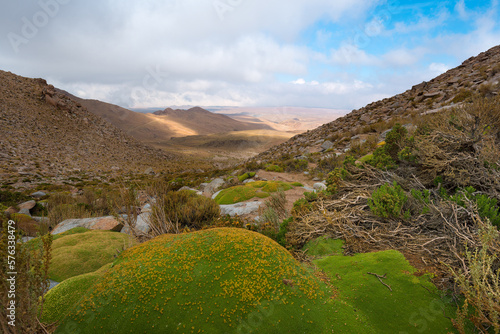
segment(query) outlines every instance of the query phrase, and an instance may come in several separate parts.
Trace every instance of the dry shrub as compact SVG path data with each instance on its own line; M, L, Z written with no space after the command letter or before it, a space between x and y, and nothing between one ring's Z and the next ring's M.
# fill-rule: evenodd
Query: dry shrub
M265 203L261 216L263 223L270 223L273 228L277 231L279 230L281 222L288 216L286 208L287 201L286 196L284 191L280 190L272 194Z
M458 270L451 268L450 269L458 285L460 291L465 297L464 305L457 311L457 319L454 320L455 327L462 333L466 332L465 327L466 319L470 320L482 333L489 332L491 328L496 334L500 333L500 269L499 271L500 261L499 255L500 249L500 236L498 230L487 221L483 221L478 215L474 218L478 221L478 225L482 226L479 232L480 244L474 251L467 249L465 253L465 257L459 257L463 263L463 267Z
M220 216L220 209L218 204L214 200L196 194L188 190L176 191L178 192L171 191L157 197L156 203L152 207L152 213L150 221L153 235L158 235L166 233L178 233L183 229L200 229L207 225L209 225Z
M52 235L49 234L42 237L42 242L39 249L29 250L19 242L20 234L15 234L15 270L9 267L7 261L8 256L13 254L8 252L8 243L10 234L8 232L8 225L5 221L0 236L0 257L3 259L0 264L0 276L2 293L0 295L0 301L3 307L0 310L0 327L3 334L30 333L48 333L40 322L38 317L42 310L44 301L43 296L48 289L48 271L51 255ZM7 323L12 320L6 317L11 313L7 308L12 300L15 300L15 327ZM12 277L6 273L17 271L15 283L15 297L11 299L10 286L10 282L6 280Z
M458 186L462 187L471 186L487 194L491 197L500 198L500 159L500 98L492 99L476 99L473 103L465 105L447 112L439 113L426 118L421 125L415 138L416 152L419 164L419 177L427 187L431 185L434 179L441 175L444 179L443 185L449 189L454 189Z

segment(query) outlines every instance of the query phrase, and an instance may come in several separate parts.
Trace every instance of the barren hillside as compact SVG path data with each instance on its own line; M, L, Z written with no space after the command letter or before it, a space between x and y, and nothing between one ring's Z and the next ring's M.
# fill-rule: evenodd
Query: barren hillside
M27 179L56 176L77 171L145 171L149 166L159 170L168 169L174 156L159 150L153 149L140 143L98 116L90 112L78 102L58 92L52 85L48 85L45 80L20 77L9 72L0 71L0 175L2 179L21 177Z

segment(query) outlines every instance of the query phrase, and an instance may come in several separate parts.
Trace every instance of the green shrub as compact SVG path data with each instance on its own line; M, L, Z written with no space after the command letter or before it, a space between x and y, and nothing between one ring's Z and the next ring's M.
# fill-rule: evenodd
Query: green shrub
M304 192L305 201L306 199L307 201L308 202L313 202L317 200L318 198L318 193L313 191L314 192Z
M31 199L30 197L22 193L18 192L13 192L6 190L0 190L0 203L1 203L8 207L17 205L18 204L27 201Z
M488 218L493 226L500 227L500 210L497 199L491 198L484 194L480 194L476 193L476 189L472 187L467 187L458 191L455 195L450 197L450 201L451 200L455 202L459 205L465 207L465 198L466 198L476 203L479 215L483 218Z
M283 220L279 227L278 231L275 230L271 228L262 230L262 234L276 241L277 243L286 248L289 246L286 239L286 233L288 232L288 228L289 224L293 221L293 218L289 218L284 220Z
M385 146L384 146L377 148L374 152L372 158L367 160L367 163L378 169L385 170L396 168L396 163L387 152L385 148Z
M422 190L422 191L414 189L411 189L410 192L413 197L419 202L423 205L423 207L421 211L421 214L425 214L429 212L430 208L429 210L428 204L430 204L430 191L426 189Z
M284 170L282 167L275 165L267 165L265 170L268 171L273 172L277 172L281 173L285 171Z
M303 198L301 198L294 202L292 210L292 214L295 218L296 217L311 211L313 207L307 199Z
M239 181L242 182L250 178L252 178L257 174L254 172L248 172L243 174L239 176L238 177Z
M196 194L186 190L184 190L175 192L171 191L164 195L160 203L153 206L153 217L163 217L168 221L185 227L198 229L213 222L220 214L220 209L218 204L212 199L197 195ZM153 220L153 224L163 223ZM159 210L163 212L156 212Z
M341 162L340 158L338 158L336 154L333 154L333 156L324 158L319 160L317 164L317 169L324 172L329 172L333 170L334 168L341 167Z
M386 144L382 147L385 151L394 161L398 161L398 154L402 148L405 141L407 137L408 132L406 128L402 126L398 123L396 123L390 132L386 136L385 140Z
M344 168L336 168L331 172L329 173L326 182L327 187L327 191L332 194L334 194L338 191L340 187L341 181L346 179L348 175L348 171Z
M372 197L368 202L370 208L375 215L385 218L393 217L395 218L405 216L403 217L408 218L409 212L403 212L403 208L406 203L408 199L403 189L394 181L393 185L388 184L384 184L373 192Z
M307 160L299 159L289 159L283 163L287 172L302 172L308 169L308 162Z

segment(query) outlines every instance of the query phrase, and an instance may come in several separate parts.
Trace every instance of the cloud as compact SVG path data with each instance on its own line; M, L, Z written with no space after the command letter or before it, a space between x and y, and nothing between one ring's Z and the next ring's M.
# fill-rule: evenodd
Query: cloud
M489 8L468 8L463 0L448 7L425 4L435 10L425 16L422 8L399 7L401 14L386 15L387 2L379 0L292 0L288 1L240 0L99 0L33 0L29 1L4 1L0 11L0 57L2 69L26 76L46 78L57 86L86 98L95 98L129 107L182 105L279 106L283 105L350 109L399 92L422 80L428 80L466 59L497 44L500 39L498 6L494 1ZM39 25L29 38L23 35L27 24L35 24L38 13L47 14L47 22ZM10 32L28 40L19 45L16 53L8 37ZM467 26L459 32L446 28L467 21ZM51 4L51 16L45 8ZM412 16L405 14L410 9Z

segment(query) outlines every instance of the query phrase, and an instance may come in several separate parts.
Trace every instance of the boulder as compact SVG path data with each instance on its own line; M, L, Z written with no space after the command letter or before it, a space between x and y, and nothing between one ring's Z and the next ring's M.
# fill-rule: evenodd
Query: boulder
M213 199L215 199L222 190L220 190L216 192L210 197Z
M39 199L44 197L48 195L46 193L41 191L37 191L37 192L32 193L30 196L36 199Z
M360 121L368 123L371 119L371 117L367 114L365 114L360 117Z
M327 186L323 183L315 183L313 186L314 190L318 191L322 191L327 189Z
M150 221L151 212L145 212L137 216L137 219L135 225L135 229L137 233L141 234L146 234L150 232L151 228L149 223ZM125 225L121 230L120 233L130 234L131 230L129 226Z
M221 215L229 215L229 216L233 217L237 215L238 216L246 215L258 212L259 208L264 203L260 201L253 201L255 202L235 203L237 204L227 205L220 205L221 213Z
M212 181L205 187L204 192L205 194L210 196L219 190L225 183L225 181L221 178L217 178Z
M36 201L32 200L19 204L18 206L20 210L27 209L28 211L32 209L36 206Z
M62 233L76 227L83 227L92 230L104 230L119 231L123 228L123 223L119 222L112 216L107 216L105 217L90 218L78 219L67 219L60 223L52 230L51 234L55 235L56 234Z
M323 142L322 146L321 144L321 148L324 152L325 151L329 149L331 149L335 146L334 145L331 141L326 140L328 141Z

